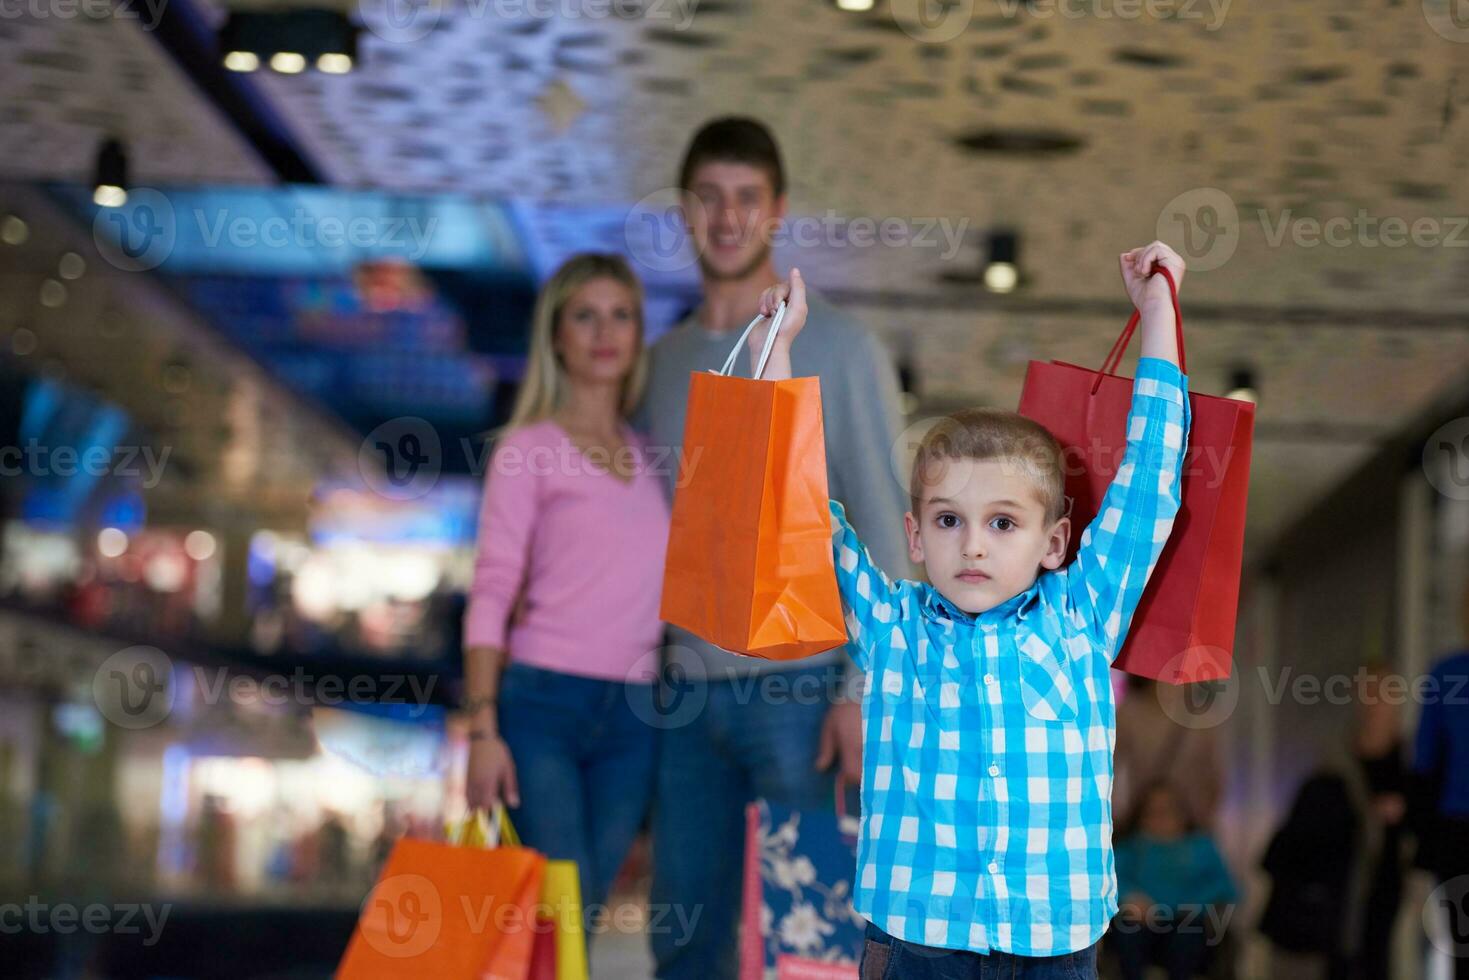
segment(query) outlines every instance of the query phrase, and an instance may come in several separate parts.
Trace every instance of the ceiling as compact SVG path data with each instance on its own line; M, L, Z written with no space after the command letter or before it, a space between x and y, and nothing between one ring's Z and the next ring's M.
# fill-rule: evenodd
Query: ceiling
M849 15L820 0L772 4L646 0L639 16L597 18L609 4L508 4L479 0L423 5L405 22L397 0L365 0L349 9L366 23L357 71L348 76L256 74L245 80L330 185L420 195L450 193L506 203L539 274L576 249L629 250L666 308L696 280L687 263L658 262L638 239L637 201L659 211L689 135L705 119L732 111L762 117L778 134L790 175L792 214L823 227L815 244L783 244L777 256L857 314L914 367L924 412L975 401L1013 406L1029 356L1097 363L1126 318L1115 253L1161 236L1184 250L1192 264L1183 295L1194 389L1220 393L1235 366L1252 366L1262 388L1249 529L1256 553L1443 388L1469 380L1469 232L1455 219L1469 213L1466 45L1440 18L1440 1L1182 3L1177 18L1124 17L1122 3L953 2L937 24L964 29L942 42L911 22L914 0L881 3L871 14ZM176 66L142 21L0 21L0 174L17 180L86 180L97 141L108 132L128 139L138 185L261 184L273 174L215 103ZM1019 231L1026 288L1002 300L964 283L978 269L986 231L1004 225ZM852 243L856 219L890 219L914 241L883 246ZM1392 244L1376 223L1426 221L1441 244ZM1311 243L1312 222L1334 218L1356 223L1338 243Z

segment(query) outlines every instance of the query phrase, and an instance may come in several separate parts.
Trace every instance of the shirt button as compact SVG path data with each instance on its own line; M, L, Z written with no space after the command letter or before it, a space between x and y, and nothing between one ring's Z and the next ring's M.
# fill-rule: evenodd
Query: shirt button
M985 684L990 685L995 684L995 677L991 674L986 674L983 679Z
M998 765L991 764L988 771L991 776L998 776L1000 772Z
M991 862L988 867L988 870L992 873L998 873L999 867L996 862Z

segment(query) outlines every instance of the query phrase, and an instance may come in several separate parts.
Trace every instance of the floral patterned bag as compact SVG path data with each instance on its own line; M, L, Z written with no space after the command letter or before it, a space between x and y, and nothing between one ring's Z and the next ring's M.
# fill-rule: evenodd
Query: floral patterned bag
M855 980L867 922L852 906L858 821L844 813L842 786L837 787L838 810L796 810L760 799L748 805L742 915L740 980Z

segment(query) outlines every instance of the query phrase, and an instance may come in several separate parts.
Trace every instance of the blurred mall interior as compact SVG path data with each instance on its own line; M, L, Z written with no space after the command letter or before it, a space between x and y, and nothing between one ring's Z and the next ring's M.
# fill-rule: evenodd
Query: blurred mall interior
M700 305L701 275L674 207L683 149L706 120L737 112L768 124L785 157L790 211L773 256L875 334L901 385L904 426L971 404L1014 408L1031 359L1098 365L1130 311L1116 272L1118 252L1161 238L1190 263L1183 297L1191 390L1254 401L1256 415L1233 676L1155 694L1179 737L1207 733L1220 768L1213 834L1240 894L1213 976L1307 976L1258 929L1273 883L1261 860L1304 781L1323 770L1358 774L1366 667L1414 687L1469 629L1469 33L1451 0L1237 0L1233 3L1011 0L565 0L546 4L457 0L91 0L0 2L0 931L0 975L42 978L300 978L332 976L383 861L400 834L432 835L467 803L462 633L487 456L524 377L536 292L562 261L584 250L624 254L643 285L650 343ZM1405 841L1387 976L1450 978L1455 958L1434 931L1469 928ZM636 913L592 942L593 977L651 976L641 919L652 868L646 827L612 887L612 904ZM1407 695L1389 721L1411 763L1423 700ZM138 706L114 685L167 683L168 700ZM1358 826L1382 831L1381 800L1361 800Z

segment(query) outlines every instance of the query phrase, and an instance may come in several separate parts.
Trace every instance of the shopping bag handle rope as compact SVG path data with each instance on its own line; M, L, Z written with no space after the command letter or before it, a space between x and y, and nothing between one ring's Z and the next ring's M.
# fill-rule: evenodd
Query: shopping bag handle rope
M463 844L469 839L471 827L478 824L483 834L483 842L480 846L492 849L501 846L502 840L505 846L522 847L520 838L511 821L508 812L502 803L496 803L488 813L482 806L473 808L458 822L446 822L445 828L447 841L452 844Z
M758 380L762 374L785 314L786 304L781 301L775 313L753 377ZM755 317L743 331L718 374L728 376L732 370L740 349L744 346L749 335L758 322L766 317L762 314Z
M1100 372L1095 379L1090 393L1095 395L1099 389L1103 377L1116 371L1140 320L1141 312L1135 309L1119 337L1110 350ZM1187 374L1181 312L1178 301L1177 287L1171 272L1159 263L1152 274L1162 274L1168 283L1175 316L1179 365L1180 373Z

